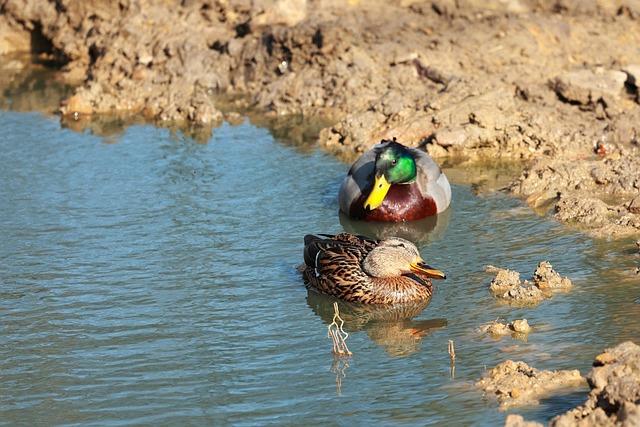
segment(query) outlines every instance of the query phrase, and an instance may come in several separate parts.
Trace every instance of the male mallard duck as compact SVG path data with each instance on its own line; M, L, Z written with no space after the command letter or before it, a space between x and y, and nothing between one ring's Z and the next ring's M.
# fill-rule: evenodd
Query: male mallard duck
M426 152L405 146L397 142L393 140L384 140L362 155L351 167L340 188L339 197L340 210L352 218L374 221L385 221L392 222L416 220L439 213L447 209L451 200L451 190L448 180L439 167Z
M416 246L409 241L396 237L379 241L347 233L332 236L319 237L312 235L305 236L303 277L307 286L325 294L329 294L347 301L371 304L381 304L404 303L430 299L433 290L431 278L445 279L444 273L429 266L423 261Z

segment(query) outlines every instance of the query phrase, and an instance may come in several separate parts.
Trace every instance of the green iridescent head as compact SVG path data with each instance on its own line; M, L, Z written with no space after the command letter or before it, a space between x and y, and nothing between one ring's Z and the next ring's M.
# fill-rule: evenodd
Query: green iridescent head
M412 182L416 179L417 169L414 156L405 146L396 142L394 137L394 141L383 141L384 145L378 149L376 154L374 182L370 193L364 204L365 209L375 209L381 205L391 185L396 184L407 184Z
M377 153L375 169L376 178L383 175L389 184L404 184L413 182L416 178L417 169L414 157L406 147L394 141L391 141Z

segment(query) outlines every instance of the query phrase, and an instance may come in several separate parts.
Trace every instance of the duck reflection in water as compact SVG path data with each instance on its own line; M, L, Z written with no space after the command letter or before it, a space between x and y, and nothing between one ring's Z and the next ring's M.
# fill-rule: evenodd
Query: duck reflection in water
M339 213L339 222L346 232L366 236L372 238L381 240L393 237L399 237L410 241L418 245L439 240L443 237L448 226L450 218L452 214L452 209L450 208L437 215L414 221L398 222L393 223L389 222L382 222L355 220L350 218L342 212Z
M442 328L448 325L446 319L412 320L428 306L429 300L405 304L385 305L377 305L349 303L327 295L320 294L313 290L308 290L307 303L311 308L327 325L331 324L334 314L333 303L337 301L341 317L344 321L344 330L349 333L364 330L373 342L379 345L390 355L394 357L404 357L419 351L421 340L434 330Z

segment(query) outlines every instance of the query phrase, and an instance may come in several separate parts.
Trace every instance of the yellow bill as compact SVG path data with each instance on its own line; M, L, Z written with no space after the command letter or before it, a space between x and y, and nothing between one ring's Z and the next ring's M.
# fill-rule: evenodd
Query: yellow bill
M366 210L367 209L373 210L379 207L383 203L384 199L388 192L391 185L392 184L388 183L384 175L375 178L375 182L372 190L365 202L364 206Z
M432 267L427 265L424 261L420 260L410 264L410 268L413 272L423 274L430 278L439 279L446 279L446 274L443 272Z

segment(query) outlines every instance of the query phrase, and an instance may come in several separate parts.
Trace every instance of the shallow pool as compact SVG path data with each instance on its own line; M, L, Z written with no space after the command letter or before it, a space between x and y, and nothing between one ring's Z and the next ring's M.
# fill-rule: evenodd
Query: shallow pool
M336 196L339 183L348 166L313 148L290 144L247 122L237 126L223 125L207 143L198 143L178 133L149 126L133 126L106 139L61 128L58 120L33 113L0 112L0 385L0 423L93 424L301 424L498 425L505 416L473 386L485 370L510 357L543 369L578 368L586 374L595 355L603 348L627 339L640 340L640 286L633 270L638 259L627 244L596 241L532 213L522 202L499 193L476 196L470 186L454 185L452 208L419 238L424 259L448 273L429 305L399 313L343 307L353 356L350 360L334 360L326 334L332 311L330 299L307 293L295 268L301 261L303 234L358 228L338 217ZM499 304L487 290L491 277L482 270L487 263L519 270L528 278L540 260L549 260L560 273L572 277L575 287L569 294L558 294L534 308L515 308ZM526 342L506 337L499 341L477 334L477 326L500 317L509 320L525 317L535 329ZM541 405L515 410L528 418L544 421L584 400L584 392L573 392L544 400ZM456 373L451 377L447 340L456 342Z

